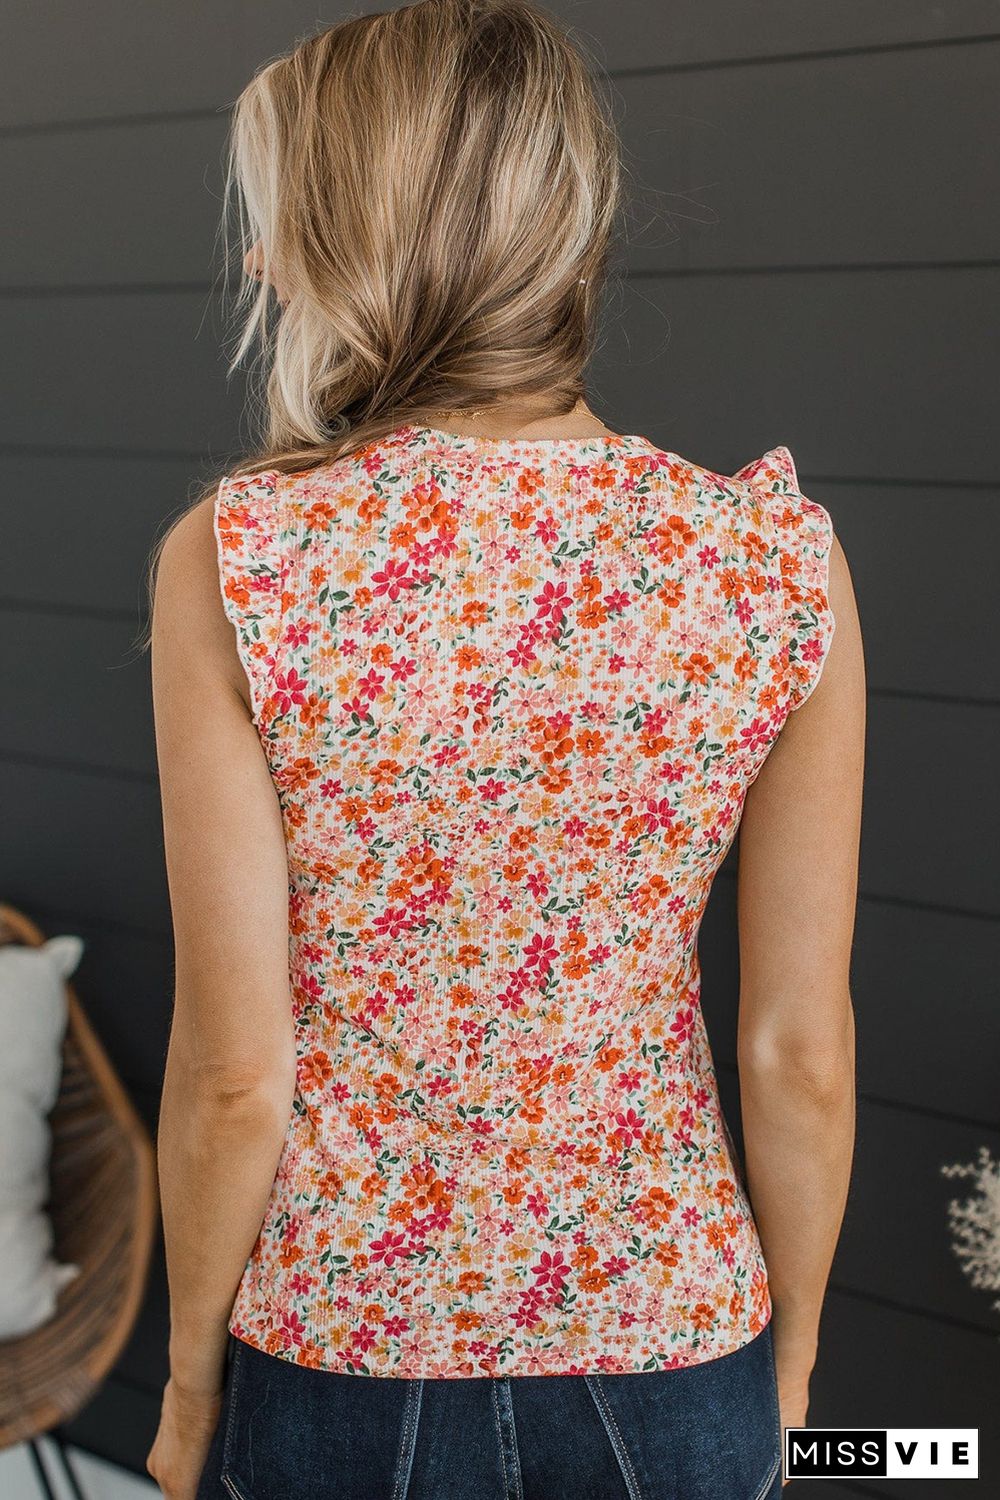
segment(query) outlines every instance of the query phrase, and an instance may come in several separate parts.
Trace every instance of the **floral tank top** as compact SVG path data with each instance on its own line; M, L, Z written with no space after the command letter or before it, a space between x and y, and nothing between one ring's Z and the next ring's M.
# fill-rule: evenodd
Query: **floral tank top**
M786 720L816 685L835 627L827 591L833 530L827 510L801 493L790 450L777 446L730 478L634 436L505 440L460 436L413 425L311 471L225 477L213 502L222 598L251 687L254 718L281 808L288 852L289 972L298 1064L293 1109L262 1226L241 1278L228 1326L237 1338L298 1364L358 1375L456 1377L657 1371L709 1361L751 1341L772 1316L766 1265L719 1097L700 1001L698 931L715 875L735 837L745 797Z

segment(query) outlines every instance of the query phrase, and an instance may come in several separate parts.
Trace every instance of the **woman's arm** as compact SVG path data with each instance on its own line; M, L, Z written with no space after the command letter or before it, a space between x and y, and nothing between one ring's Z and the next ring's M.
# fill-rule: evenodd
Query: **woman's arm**
M739 1070L748 1187L769 1275L783 1425L803 1425L825 1289L845 1210L854 1148L855 1112L854 1018L849 979L856 902L866 721L864 660L858 612L847 561L836 537L830 559L829 601L837 623L822 672L809 697L790 716L747 797L739 836L738 897L740 943Z
M228 1319L240 1277L259 1231L291 1112L296 1061L288 969L288 875L280 809L249 706L249 688L222 605L210 499L188 511L165 541L158 566L152 634L152 679L166 859L175 945L175 999L158 1131L158 1162L170 1300L170 1367L173 1386L197 1398L218 1392L223 1382Z

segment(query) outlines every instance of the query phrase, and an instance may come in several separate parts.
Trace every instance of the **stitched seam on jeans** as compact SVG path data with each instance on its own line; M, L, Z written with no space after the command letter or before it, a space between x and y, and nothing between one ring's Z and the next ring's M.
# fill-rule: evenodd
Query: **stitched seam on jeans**
M226 1472L230 1467L232 1439L236 1408L240 1357L242 1350L242 1341L237 1338L229 1374L229 1406L222 1458L222 1478L226 1480ZM244 1496L237 1499L244 1500Z
M592 1396L606 1430L629 1493L629 1500L642 1500L637 1478L614 1415L600 1381L600 1375L596 1374L584 1376L586 1385Z
M244 1496L231 1478L226 1472L222 1472L221 1477L222 1483L229 1491L234 1496L234 1500L248 1500L248 1497Z
M780 1393L778 1389L773 1339L773 1330L770 1319L764 1330L768 1343L768 1357L767 1361L770 1377L770 1394L773 1423L777 1438L778 1455L777 1468L781 1470L784 1453L784 1432L781 1421L780 1400ZM773 1472L768 1482L774 1477ZM763 1488L766 1492L767 1483Z
M396 1475L393 1491L393 1500L405 1500L408 1489L413 1460L423 1385L423 1378L414 1377L415 1383L408 1387L402 1427Z
M779 1453L778 1457L764 1481L752 1500L763 1500L771 1486L781 1467L781 1454Z
M499 1387L504 1396L504 1414L510 1430L510 1442L511 1456L515 1471L514 1500L524 1500L523 1491L523 1482L520 1465L516 1434L516 1427L510 1383L509 1379L505 1379Z
M491 1377L491 1395L494 1411L496 1426L505 1500L510 1500L510 1488L505 1456L498 1401L496 1391L496 1379Z

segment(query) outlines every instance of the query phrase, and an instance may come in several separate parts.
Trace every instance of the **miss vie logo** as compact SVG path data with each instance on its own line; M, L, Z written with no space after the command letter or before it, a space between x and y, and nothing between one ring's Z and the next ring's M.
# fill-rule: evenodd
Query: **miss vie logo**
M790 1428L785 1428L784 1475L785 1479L862 1477L881 1478L957 1478L978 1479L978 1428L907 1428L873 1429Z

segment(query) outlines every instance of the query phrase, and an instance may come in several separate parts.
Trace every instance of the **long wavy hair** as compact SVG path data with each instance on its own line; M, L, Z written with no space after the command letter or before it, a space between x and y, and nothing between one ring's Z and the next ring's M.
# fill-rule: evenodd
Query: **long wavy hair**
M405 423L420 423L436 410L473 410L502 400L544 395L553 414L570 411L585 392L584 370L593 351L598 303L608 277L622 195L621 153L609 103L594 83L600 71L562 27L529 0L423 0L400 9L352 17L319 32L261 68L237 98L232 114L222 224L227 279L237 263L242 277L235 301L238 327L228 373L251 364L250 412L262 434L258 449L226 472L305 471L376 441ZM241 270L248 251L256 257L259 280Z

